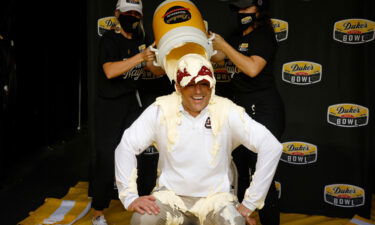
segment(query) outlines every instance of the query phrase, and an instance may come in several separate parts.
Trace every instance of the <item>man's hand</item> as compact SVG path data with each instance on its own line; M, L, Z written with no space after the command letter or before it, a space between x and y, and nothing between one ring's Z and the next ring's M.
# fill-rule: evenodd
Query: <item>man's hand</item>
M238 212L243 216L244 216L246 220L246 224L251 225L256 225L256 221L255 218L251 217L250 216L252 212L250 209L246 208L243 204L239 204L237 207Z
M150 195L146 196L143 196L136 199L129 205L128 210L131 211L135 211L143 215L147 212L150 215L154 214L155 215L159 214L160 210L156 203L155 204L156 199L154 196Z

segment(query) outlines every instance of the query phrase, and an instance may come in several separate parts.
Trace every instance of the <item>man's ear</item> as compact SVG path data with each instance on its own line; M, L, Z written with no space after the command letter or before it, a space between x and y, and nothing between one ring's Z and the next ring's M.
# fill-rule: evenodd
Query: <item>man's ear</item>
M182 87L177 83L175 83L175 88L178 93L181 93L181 89Z

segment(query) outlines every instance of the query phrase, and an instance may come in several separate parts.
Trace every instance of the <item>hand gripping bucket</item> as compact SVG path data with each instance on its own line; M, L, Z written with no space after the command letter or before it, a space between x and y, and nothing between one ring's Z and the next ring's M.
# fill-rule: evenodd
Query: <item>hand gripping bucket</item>
M178 60L183 56L187 54L198 54L209 60L214 53L211 40L207 36L207 32L205 24L199 11L195 5L188 0L166 0L160 4L154 12L153 21L153 31L157 49L154 49L156 56L156 65L161 66L166 72L171 81L173 78L174 69Z

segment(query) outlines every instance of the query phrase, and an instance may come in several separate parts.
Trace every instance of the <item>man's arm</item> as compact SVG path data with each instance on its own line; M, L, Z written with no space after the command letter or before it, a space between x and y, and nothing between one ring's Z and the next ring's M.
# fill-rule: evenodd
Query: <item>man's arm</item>
M238 143L242 144L250 150L257 153L257 161L255 171L250 186L246 191L242 205L252 212L256 209L260 209L264 206L264 202L275 173L282 151L282 146L266 127L252 119L242 110L235 110L230 113L229 117L232 136L236 141ZM243 209L246 216L249 211Z
M116 182L118 189L120 199L126 209L128 209L129 205L135 200L139 198L138 194L136 181L137 177L137 163L136 156L146 149L147 147L151 145L155 138L155 127L158 113L157 112L158 107L153 104L145 110L142 114L129 128L125 130L120 143L115 150L115 170Z

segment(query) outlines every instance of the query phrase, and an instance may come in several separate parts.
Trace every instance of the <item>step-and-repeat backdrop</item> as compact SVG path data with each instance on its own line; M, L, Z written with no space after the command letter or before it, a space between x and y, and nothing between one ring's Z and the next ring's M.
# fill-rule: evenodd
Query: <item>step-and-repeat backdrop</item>
M274 0L269 3L276 37L279 43L279 49L276 60L274 72L278 88L285 102L286 114L286 128L282 140L284 148L276 178L276 184L283 212L314 214L341 217L352 217L355 213L365 217L370 216L371 198L374 180L374 167L371 163L374 159L374 147L375 129L372 121L375 102L375 44L375 2L371 0L360 0L356 1L346 0L337 1L305 0ZM103 32L114 27L116 21L113 16L116 0L96 0L88 2L88 41L89 111L92 107L94 86L94 76L97 76L97 58L98 40ZM208 29L226 36L232 32L235 26L235 15L227 8L228 0L196 0L195 3L208 23ZM148 1L144 0L144 19L146 31L152 34L151 25L153 13L161 1ZM223 82L227 82L230 77L222 73ZM92 125L92 116L88 117Z
M374 82L375 44L374 40L375 22L375 1L352 1L348 0L336 1L293 1L274 1L272 7L273 22L279 44L279 50L274 72L278 85L286 106L286 129L282 140L284 149L280 164L277 183L283 210L287 212L297 212L329 215L334 216L348 216L354 213L369 215L371 200L371 184L374 180L374 171L370 163L374 158L374 143L371 139L375 137L373 118L375 92L372 86Z

